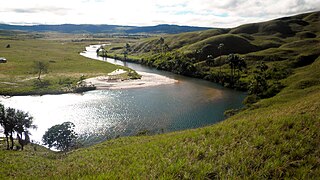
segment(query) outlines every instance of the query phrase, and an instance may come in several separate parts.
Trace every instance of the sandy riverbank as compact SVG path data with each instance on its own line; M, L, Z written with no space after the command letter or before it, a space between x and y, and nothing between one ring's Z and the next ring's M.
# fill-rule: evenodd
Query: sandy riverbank
M102 90L103 89L124 89L137 88L148 87L178 83L178 81L161 75L143 72L136 72L143 77L140 78L142 79L126 80L119 79L115 79L109 78L112 76L116 74L118 74L123 71L121 71L117 73L112 72L110 76L110 74L106 76L102 76L91 78L84 80L84 82L88 85L93 85L98 89Z

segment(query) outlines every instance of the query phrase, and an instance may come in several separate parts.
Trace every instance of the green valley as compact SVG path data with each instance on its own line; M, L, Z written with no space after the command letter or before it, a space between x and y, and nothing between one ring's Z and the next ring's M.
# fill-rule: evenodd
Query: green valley
M229 29L215 29L170 35L160 35L139 39L124 39L113 41L110 46L105 46L108 56L139 63L180 74L207 80L231 88L250 92L245 101L245 107L231 114L226 120L210 126L161 134L119 137L87 147L83 147L66 152L55 152L35 144L28 144L23 151L13 151L5 150L5 140L0 138L0 179L320 179L320 173L320 46L320 12L313 12L264 22L244 25ZM111 72L119 67L105 62L91 61L78 55L85 46L100 41L83 41L49 40L42 37L38 39L27 38L21 39L0 35L0 54L13 62L0 64L0 94L40 94L35 88L34 81L37 74L32 71L32 64L36 59L49 63L49 73L43 74L43 79L51 83L44 90L48 92L64 89L67 83L75 84L82 76L91 77ZM247 67L240 70L233 67L230 54L234 54L245 61ZM256 89L262 86L261 78L266 85L261 89ZM4 48L9 43L11 48ZM162 116L160 112L154 116ZM102 39L107 42L112 40Z

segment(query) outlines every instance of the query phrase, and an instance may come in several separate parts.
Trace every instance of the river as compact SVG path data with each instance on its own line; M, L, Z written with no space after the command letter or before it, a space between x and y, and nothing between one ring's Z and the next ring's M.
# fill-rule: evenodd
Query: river
M59 123L69 121L74 123L76 132L82 137L82 142L86 145L94 144L115 137L122 136L135 135L140 131L147 130L153 133L161 133L207 126L218 122L224 120L224 111L231 108L238 108L242 106L242 101L245 97L245 93L225 88L213 83L206 81L182 76L137 64L107 58L97 57L95 53L95 47L90 45L82 55L93 59L105 61L119 65L123 65L138 71L153 73L169 77L180 81L174 84L132 89L112 90L99 90L91 91L81 94L44 95L42 96L16 96L8 98L4 97L0 98L0 102L7 107L11 107L28 112L34 117L34 123L39 127L35 130L31 130L31 138L36 141L40 142L43 135L48 128Z

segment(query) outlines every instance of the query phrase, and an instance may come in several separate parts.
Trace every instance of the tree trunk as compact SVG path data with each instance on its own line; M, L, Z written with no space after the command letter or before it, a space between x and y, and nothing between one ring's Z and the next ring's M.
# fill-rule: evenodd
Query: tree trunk
M11 146L10 149L13 149L14 145L14 143L12 133L10 135Z
M25 142L22 138L22 133L18 133L17 136L18 141L21 147L21 149L22 151L25 144Z
M38 78L40 81L41 71L41 70L39 70Z
M7 146L7 150L9 150L9 138L7 134L6 136L6 140Z

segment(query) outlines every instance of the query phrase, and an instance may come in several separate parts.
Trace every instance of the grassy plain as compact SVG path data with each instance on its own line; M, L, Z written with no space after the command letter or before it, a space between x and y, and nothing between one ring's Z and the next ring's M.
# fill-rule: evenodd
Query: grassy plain
M0 94L5 95L41 94L52 93L61 93L68 91L68 87L73 86L82 78L104 75L113 71L120 67L109 63L92 60L81 56L78 54L86 49L84 47L90 44L97 43L96 41L74 42L70 39L64 40L56 34L53 39L43 38L25 37L19 33L18 35L13 37L7 36L0 36L0 56L6 58L9 62L0 64ZM43 73L41 80L46 83L39 88L37 77L37 72L34 67L34 61L42 61L48 63L48 73ZM5 47L10 43L10 48Z

